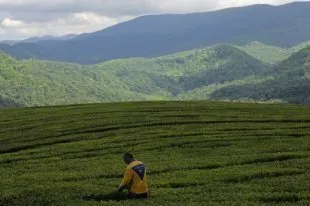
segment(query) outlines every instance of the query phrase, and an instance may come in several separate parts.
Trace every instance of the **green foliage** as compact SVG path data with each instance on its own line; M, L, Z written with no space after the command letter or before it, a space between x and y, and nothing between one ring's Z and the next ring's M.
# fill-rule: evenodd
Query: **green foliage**
M310 112L309 107L285 105L250 104L211 102L143 102L139 103L117 103L16 109L0 110L0 177L1 181L0 194L0 205L137 205L286 205L309 205L310 152L309 144L310 126L309 118ZM132 152L140 160L146 162L151 188L151 198L147 200L98 202L84 200L83 196L105 194L114 190L121 181L124 167L121 156L126 151Z
M247 53L260 60L266 63L273 64L277 63L286 59L292 55L293 53L297 52L302 49L305 48L310 45L310 42L308 41L290 48L283 48L275 46L269 45L265 45L259 42L255 41L238 47L239 48Z
M239 99L246 98L264 101L269 101L273 99L280 99L286 102L301 104L310 104L310 80L309 76L310 66L309 64L310 60L310 46L305 48L294 54L289 58L276 65L269 75L274 77L273 78L259 83L250 83L242 85L235 85L220 89L211 94L210 98L215 99L224 99L222 98L238 100Z
M80 65L43 61L36 61L32 60L28 61L13 61L8 56L1 61L2 65L0 68L1 74L0 85L2 98L15 102L20 105L27 106L56 105L95 102L128 101L137 99L144 100L143 96L134 92L129 91L128 86L124 85L121 80L110 74L102 70L89 69L86 67ZM6 106L6 103L1 103L0 106Z
M166 100L217 99L224 100L253 101L280 101L294 103L308 103L307 95L310 60L306 57L310 52L308 47L294 54L289 58L275 66L271 66L251 56L256 54L260 59L260 53L261 44L253 43L243 48L232 45L216 45L212 47L187 51L179 53L151 59L139 58L112 60L101 64L84 66L76 64L32 60L18 61L2 52L0 56L0 107L59 105L86 103L91 103L125 101ZM305 44L289 49L293 51L308 44ZM275 53L272 48L269 54ZM263 57L264 62L270 61Z
M216 65L213 69L206 69L200 72L195 75L185 76L180 78L180 82L185 91L188 91L214 84L222 84L231 81L242 79L249 76L254 75L261 75L267 70L267 66L258 60L237 49L234 47L226 45L221 45L214 48L216 56L219 60L219 62L223 61L224 63Z
M96 65L84 66L73 64L31 60L27 61L17 61L8 56L2 57L6 62L1 69L3 82L0 85L4 92L3 96L20 104L26 106L56 105L95 102L147 100L158 99L172 99L177 95L181 93L207 84L211 84L218 81L231 80L237 78L237 72L239 78L252 74L251 68L258 68L260 71L264 65L258 61L252 58L233 46L224 45L210 48L200 49L152 59L147 59L139 58L135 59L115 60ZM196 81L203 75L213 74L208 79L215 77L218 79L207 81ZM7 106L7 103L2 103L1 106Z
M275 64L273 63L279 62L289 57L291 54L290 50L286 48L282 48L274 46L265 45L259 42L251 42L251 43L241 46L238 47L243 50L249 54L262 61L271 64Z
M265 80L274 79L271 77L253 76L249 76L238 80L236 80L223 83L215 84L217 83L206 86L203 86L199 88L192 90L188 92L179 94L176 98L179 100L201 100L212 99L211 95L218 90L229 87L245 85L250 84L255 84L263 82L267 81ZM241 101L240 98L239 101Z

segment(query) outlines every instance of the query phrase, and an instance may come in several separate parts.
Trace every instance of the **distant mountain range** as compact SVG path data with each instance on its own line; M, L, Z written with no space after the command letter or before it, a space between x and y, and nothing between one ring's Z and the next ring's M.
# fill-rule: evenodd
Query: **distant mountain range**
M310 49L309 41L285 50L278 47L264 45L258 42L253 42L242 46L238 46L230 44L221 44L210 47L186 51L150 59L142 58L137 58L113 60L98 64L85 66L76 64L37 60L19 61L4 53L0 53L0 107L40 106L47 105L56 105L103 102L128 101L163 100L216 100L239 101L281 102L303 104L310 104Z
M60 61L84 64L89 64L98 63L113 59L135 57L155 57L196 48L201 48L219 43L224 43L243 44L252 41L259 41L265 44L274 45L280 47L289 47L300 43L309 40L310 34L310 2L298 2L279 6L261 5L257 5L238 8L232 8L211 12L174 15L165 15L143 16L127 22L122 23L100 31L92 33L80 35L72 39L60 41L56 40L37 41L33 43L21 42L11 46L6 44L0 44L0 49L10 54L18 59L40 59Z
M41 41L58 40L62 41L65 40L70 40L78 36L79 35L73 34L67 34L69 35L59 36L50 36L52 35L37 36L22 40L15 40L17 41L12 40L8 40L0 41L0 43L4 44L15 45L13 44L24 43L37 43Z

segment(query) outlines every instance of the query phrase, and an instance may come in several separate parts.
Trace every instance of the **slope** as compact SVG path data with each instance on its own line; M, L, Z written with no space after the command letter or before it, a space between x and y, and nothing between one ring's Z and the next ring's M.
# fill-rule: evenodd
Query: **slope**
M219 43L244 43L252 41L260 41L266 44L287 47L309 40L310 32L310 27L308 22L310 22L310 2L298 2L280 6L259 5L237 8L233 8L217 11L201 13L174 15L160 15L139 17L135 19L94 33L84 34L68 41L42 41L36 44L27 43L17 44L13 46L0 45L1 49L20 59L36 58L85 64L99 63L110 59L136 57L151 57L164 55L195 48L208 46Z
M310 104L310 46L309 46L292 55L291 57L276 65L270 74L273 78L260 83L252 84L248 84L240 86L233 86L220 89L214 92L211 96L211 98L216 99L235 99L246 98L265 101L275 99L280 99L291 103L295 103Z
M258 60L241 50L239 46L227 45L215 45L215 46L202 49L191 50L166 56L148 59L142 58L122 59L105 62L101 64L85 66L74 64L32 60L24 61L18 61L2 53L0 72L1 72L0 85L1 90L0 97L2 107L28 106L69 104L99 102L158 100L191 100L196 99L200 100L211 99L247 101L275 101L295 103L307 103L308 99L309 77L309 61L306 57L308 48L302 50L286 60L272 67ZM301 48L300 44L290 50Z
M107 72L101 71L91 71L84 67L79 65L44 61L18 61L2 53L0 56L0 96L1 98L0 107L15 106L33 106L70 104L94 102L128 101L136 99L144 100L144 98L138 94L133 93L126 89L126 85L122 84L120 80L112 76Z
M13 45L19 43L37 43L41 41L56 40L69 40L74 38L78 36L77 34L67 34L69 35L59 36L46 35L42 36L36 36L21 40L4 40L0 41L0 44L4 44Z
M180 93L185 93L196 88L212 84L241 79L248 76L264 74L269 67L232 45L218 45L210 48L193 50L157 58L149 59L139 58L109 61L98 65L83 66L75 64L61 63L46 61L38 61L34 60L20 61L15 60L10 57L5 57L2 59L9 59L13 62L4 63L3 69L10 68L12 75L3 79L0 85L5 97L18 103L25 106L67 104L94 102L145 100L165 100L172 99ZM27 69L15 69L19 64Z
M21 97L17 94L22 93L23 93L24 88L25 87L20 85L20 82L27 82L29 83L31 81L25 73L29 69L28 65L19 62L11 57L0 51L0 108L3 107L14 107L19 105L23 105L23 102L19 102L19 98ZM14 93L18 95L16 96L18 97L14 97Z
M239 48L247 53L260 60L266 63L273 64L277 63L286 59L296 52L310 45L310 41L304 42L302 43L289 48L283 48L271 45L267 45L260 43L262 42L255 41L254 42L246 43L248 44L238 46L238 49Z

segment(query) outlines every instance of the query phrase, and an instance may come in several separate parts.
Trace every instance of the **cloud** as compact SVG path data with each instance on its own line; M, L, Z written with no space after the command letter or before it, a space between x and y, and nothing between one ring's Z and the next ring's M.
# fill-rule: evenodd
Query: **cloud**
M69 13L92 12L100 13L109 16L134 16L150 13L161 13L165 12L172 13L177 13L201 11L206 11L226 7L247 5L252 4L261 4L265 3L277 5L278 4L282 4L292 2L292 0L168 0L103 0L43 0L0 0L0 12L10 11L13 12L23 12L25 11L35 13L35 12L44 13Z
M90 32L102 29L117 23L139 16L149 14L176 13L186 13L207 11L230 7L241 6L260 3L261 4L270 4L277 5L292 2L292 0L155 0L65 0L0 0L0 39L17 39L29 37L35 35L61 35L71 33L77 33Z
M4 27L19 27L23 25L23 22L18 20L13 20L9 18L5 18L2 22L1 25Z
M79 13L68 14L65 16L46 22L42 23L43 22L24 23L20 21L7 19L3 20L3 21L0 27L0 36L9 36L13 39L19 39L32 36L52 35L56 36L70 34L75 33L75 34L92 31L96 31L113 25L120 22L130 19L134 17L128 17L112 18L104 16L91 12L83 12ZM3 27L1 33L1 26Z

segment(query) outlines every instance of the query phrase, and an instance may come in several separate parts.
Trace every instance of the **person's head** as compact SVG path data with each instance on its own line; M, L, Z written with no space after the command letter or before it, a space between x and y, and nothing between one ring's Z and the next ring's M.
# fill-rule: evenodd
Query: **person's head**
M123 156L123 158L124 162L128 165L135 160L134 156L133 155L129 153L125 153Z

